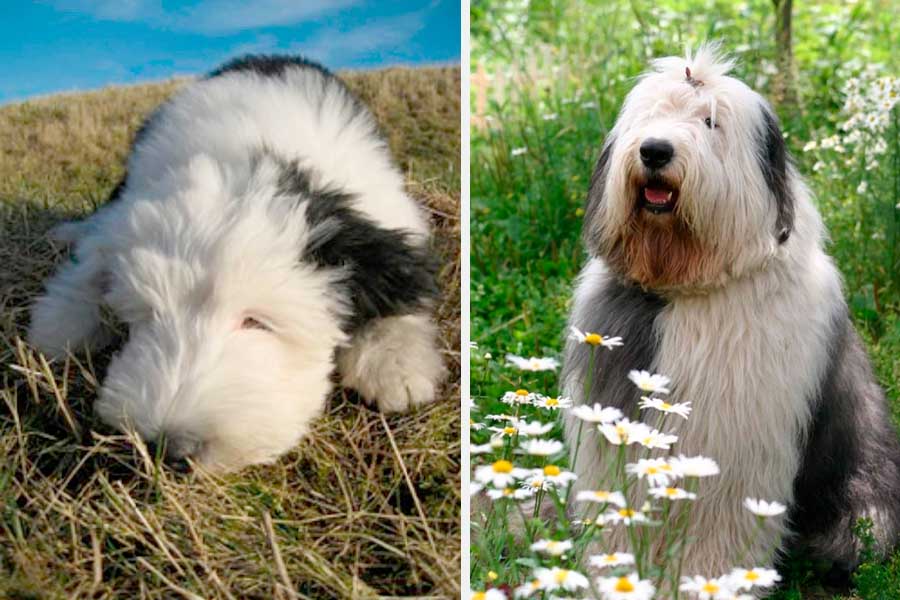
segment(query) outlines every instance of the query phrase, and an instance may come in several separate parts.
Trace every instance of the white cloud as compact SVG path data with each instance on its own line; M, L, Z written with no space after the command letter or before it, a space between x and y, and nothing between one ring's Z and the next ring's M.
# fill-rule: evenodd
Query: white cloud
M293 45L291 50L302 54L325 64L342 64L372 51L398 49L404 47L411 38L425 26L424 11L418 11L383 19L345 31L337 29L323 29L306 42Z
M204 0L180 9L167 10L162 7L160 0L57 0L54 4L58 10L88 14L102 20L146 23L157 28L214 35L224 35L257 28L290 25L319 19L348 7L360 4L362 0Z

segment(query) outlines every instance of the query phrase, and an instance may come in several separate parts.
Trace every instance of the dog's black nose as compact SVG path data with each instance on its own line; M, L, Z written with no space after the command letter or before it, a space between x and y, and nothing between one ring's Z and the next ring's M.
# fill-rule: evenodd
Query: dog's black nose
M647 167L653 169L660 169L670 162L674 154L674 149L671 143L667 141L653 138L648 138L642 142L639 150L642 162Z

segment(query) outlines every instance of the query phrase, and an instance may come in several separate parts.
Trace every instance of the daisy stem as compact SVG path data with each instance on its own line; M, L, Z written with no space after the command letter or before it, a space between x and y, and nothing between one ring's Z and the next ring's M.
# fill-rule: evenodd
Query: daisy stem
M679 599L679 592L678 585L680 581L686 552L685 551L690 520L690 504L684 504L679 515L680 544L678 549L679 553L678 561L673 583L673 588L675 591L675 600ZM699 480L692 478L685 482L685 489L690 493L696 493L699 484Z
M584 393L582 403L590 406L590 395L592 390L593 378L593 370L596 350L596 346L591 345L589 352L589 366L584 388ZM577 461L580 446L584 420L579 420L578 432L577 433L576 442L571 465L571 470L576 473Z

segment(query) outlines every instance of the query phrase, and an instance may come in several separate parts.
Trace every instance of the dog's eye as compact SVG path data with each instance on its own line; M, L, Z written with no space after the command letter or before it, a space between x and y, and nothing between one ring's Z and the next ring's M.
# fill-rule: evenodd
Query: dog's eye
M271 328L264 323L260 321L253 317L245 317L241 324L241 329L253 329L265 331L271 331Z
M719 127L718 123L714 124L711 118L712 117L706 117L704 121L705 125L710 129L717 128Z

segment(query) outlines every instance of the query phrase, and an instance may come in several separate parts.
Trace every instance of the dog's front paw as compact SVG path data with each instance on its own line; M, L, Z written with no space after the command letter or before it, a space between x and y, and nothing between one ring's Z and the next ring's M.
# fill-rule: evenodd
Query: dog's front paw
M437 329L425 315L408 315L381 319L356 336L350 347L343 348L338 356L338 365L341 372L343 385L357 390L367 402L374 403L382 412L400 412L433 401L445 371L440 351L435 344Z
M397 372L390 374L385 374L373 389L366 393L361 391L366 398L374 398L375 404L381 412L388 413L402 412L433 401L437 392L438 382L421 373L409 372Z

